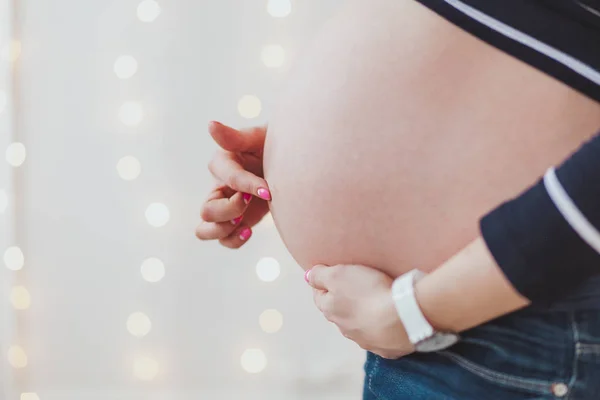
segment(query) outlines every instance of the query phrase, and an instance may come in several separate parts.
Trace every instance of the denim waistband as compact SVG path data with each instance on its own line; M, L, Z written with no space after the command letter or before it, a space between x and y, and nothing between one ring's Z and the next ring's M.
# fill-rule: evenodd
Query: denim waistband
M364 399L457 400L522 400L541 399L600 400L600 312L596 310L559 311L548 308L542 310L530 307L464 332L460 342L448 349L437 353L417 353L395 360L385 360L370 353L365 368L366 375Z

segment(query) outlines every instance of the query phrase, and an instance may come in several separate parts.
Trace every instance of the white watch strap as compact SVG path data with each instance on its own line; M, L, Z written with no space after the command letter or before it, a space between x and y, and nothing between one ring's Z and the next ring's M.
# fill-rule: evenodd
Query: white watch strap
M415 297L414 286L416 282L427 274L419 270L415 269L397 278L392 285L392 294L397 311L412 344L416 344L434 335L435 331L425 318Z

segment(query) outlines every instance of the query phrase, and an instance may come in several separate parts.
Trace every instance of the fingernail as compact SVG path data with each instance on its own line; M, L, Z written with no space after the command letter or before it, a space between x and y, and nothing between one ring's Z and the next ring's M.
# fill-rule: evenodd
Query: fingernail
M216 121L211 121L210 120L209 125L213 124L211 125L215 125L219 126L222 125L220 122Z
M259 188L257 191L258 196L263 199L266 200L271 200L271 195L268 189L264 188Z
M243 201L247 204L249 204L251 200L252 196L251 194L245 193L243 195Z
M243 216L240 216L230 221L232 225L237 225L243 218Z
M307 270L304 275L304 278L307 283L311 282L309 280L309 279L311 271L312 270Z
M240 233L239 238L243 241L245 241L249 239L252 233L251 229L249 228L244 228Z

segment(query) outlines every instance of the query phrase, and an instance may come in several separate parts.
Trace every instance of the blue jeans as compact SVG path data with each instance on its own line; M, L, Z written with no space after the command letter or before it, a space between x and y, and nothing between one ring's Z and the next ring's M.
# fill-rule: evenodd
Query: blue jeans
M577 400L600 400L600 310L580 311L558 311L526 309L498 319L463 333L461 342L443 352L424 354L413 354L397 360L386 360L369 352L365 366L366 375L363 400L505 400L518 399L539 400L554 399Z

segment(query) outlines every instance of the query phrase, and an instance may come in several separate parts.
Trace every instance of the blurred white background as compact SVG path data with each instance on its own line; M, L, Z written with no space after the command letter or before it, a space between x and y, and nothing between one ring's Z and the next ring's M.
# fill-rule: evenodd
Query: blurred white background
M326 322L312 304L312 296L301 271L286 251L268 219L256 228L251 242L238 252L222 248L216 243L200 243L194 236L200 206L213 183L206 166L215 148L205 128L212 118L239 127L265 123L289 67L343 0L84 0L0 0L0 148L6 151L6 162L0 163L0 239L5 261L0 273L2 297L0 381L2 400L225 399L360 399L363 353Z

